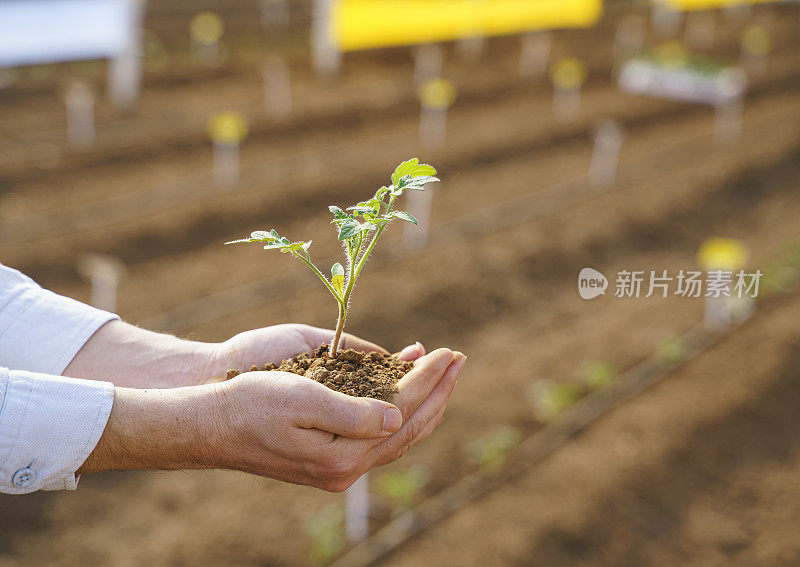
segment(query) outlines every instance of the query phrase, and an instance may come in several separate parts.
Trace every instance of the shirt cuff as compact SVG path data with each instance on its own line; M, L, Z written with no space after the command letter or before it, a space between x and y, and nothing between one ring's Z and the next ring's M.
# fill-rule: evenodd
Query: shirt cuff
M4 367L60 376L80 349L102 325L111 320L118 319L117 315L101 310L41 288L34 283L25 286L9 305L4 308L0 320L0 362ZM4 321L10 322L2 329Z
M0 393L5 382L5 394L0 400L0 493L21 494L42 490L74 490L79 482L76 472L95 448L105 428L113 405L114 387L112 383L75 379L0 368Z

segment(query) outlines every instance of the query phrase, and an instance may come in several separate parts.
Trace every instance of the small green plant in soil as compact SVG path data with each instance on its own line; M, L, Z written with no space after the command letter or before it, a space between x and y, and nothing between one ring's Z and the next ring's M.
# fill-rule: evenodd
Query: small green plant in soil
M395 515L410 509L417 499L420 492L429 481L430 475L428 468L422 465L416 465L397 472L388 472L378 475L374 481L375 492L388 500L392 507Z
M542 423L547 423L553 420L566 409L586 395L587 389L585 385L572 382L559 382L547 379L541 379L535 381L531 386L528 393L536 419Z
M522 437L519 431L512 426L502 426L473 441L466 446L465 451L469 459L478 465L484 474L493 475L499 473L506 461L508 455L520 442Z
M580 381L592 390L605 387L613 383L618 378L619 373L616 367L613 363L606 361L593 361L585 361L579 366L578 371L580 377Z
M676 365L685 361L688 357L688 347L684 339L677 335L670 335L657 346L655 355L657 360L661 363L667 365Z
M345 511L340 503L330 505L307 520L306 527L307 533L311 540L310 558L313 565L322 567L331 563L346 548L345 529Z
M414 158L400 164L391 175L391 185L382 187L370 198L344 210L334 204L329 207L344 253L344 263L337 262L330 268L330 278L314 263L310 251L311 241L293 241L279 234L275 229L254 231L249 237L232 241L225 244L257 243L267 250L276 250L300 260L317 276L335 300L338 312L334 338L329 346L324 346L311 357L304 355L278 365L267 365L266 370L277 369L298 373L311 377L332 388L351 395L376 397L382 399L388 399L394 383L411 367L385 355L358 353L354 351L340 351L341 337L348 314L352 294L357 280L379 240L389 225L396 219L417 224L417 220L408 212L396 209L397 201L406 190L422 191L428 183L437 182L436 169ZM401 372L389 372L390 376L375 376L388 369Z

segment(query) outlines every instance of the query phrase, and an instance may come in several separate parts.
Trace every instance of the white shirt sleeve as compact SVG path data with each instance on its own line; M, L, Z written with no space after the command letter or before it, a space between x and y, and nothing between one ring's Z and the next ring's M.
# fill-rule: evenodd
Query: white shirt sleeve
M117 316L43 289L21 273L0 264L0 492L18 494L42 490L75 489L78 481L75 473L95 447L106 425L113 402L113 385L105 382L65 378L60 375L85 343L101 326Z
M5 390L0 402L0 493L20 494L43 490L75 490L79 478L75 473L88 457L100 439L110 415L114 397L114 387L111 383L75 379L0 368L0 391Z

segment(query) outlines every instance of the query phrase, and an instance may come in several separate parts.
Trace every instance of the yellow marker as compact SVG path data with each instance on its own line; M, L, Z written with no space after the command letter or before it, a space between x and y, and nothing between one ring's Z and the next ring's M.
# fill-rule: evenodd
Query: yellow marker
M689 60L689 53L680 40L673 40L661 44L656 50L656 57L658 61L664 68L675 69L685 66Z
M590 27L598 21L602 12L602 0L339 0L332 5L329 24L330 34L333 46L342 51L350 51L402 45L411 45L449 41L471 36L489 36L508 35L541 29Z
M758 4L770 2L774 2L774 0L653 0L653 2L664 5L671 9L681 11L693 11L708 10L732 7L751 4Z
M573 90L580 89L588 77L588 72L584 63L578 59L573 57L569 57L561 60L554 65L551 73L551 77L555 86L560 89L567 90Z
M193 16L190 22L190 33L193 42L203 45L207 45L217 43L224 33L224 24L218 15L209 11L204 11Z
M751 24L742 32L741 39L742 49L748 54L757 57L763 57L769 54L773 48L773 42L769 33L765 27L757 24Z
M698 253L698 261L703 268L707 270L715 270L732 271L740 269L744 267L748 259L749 254L746 247L742 241L736 239L722 238L712 238L705 241L702 245Z
M237 144L245 138L248 132L248 127L246 119L239 113L231 111L224 111L212 117L208 124L208 131L214 143L230 145Z
M454 102L457 96L457 92L453 83L446 79L433 79L423 82L418 90L418 94L423 106L427 108L440 110L449 108Z

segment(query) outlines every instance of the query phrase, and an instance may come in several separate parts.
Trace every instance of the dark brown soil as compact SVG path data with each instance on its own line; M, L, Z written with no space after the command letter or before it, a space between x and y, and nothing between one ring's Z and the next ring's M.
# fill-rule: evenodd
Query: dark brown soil
M368 397L389 401L397 391L397 382L413 367L413 363L401 361L391 355L376 352L365 353L351 349L340 350L335 359L328 357L328 345L322 345L311 355L303 353L278 364L268 364L264 367L252 366L249 371L281 371L293 373L310 378L338 392L357 397ZM228 370L227 379L232 378L241 373L239 370Z

